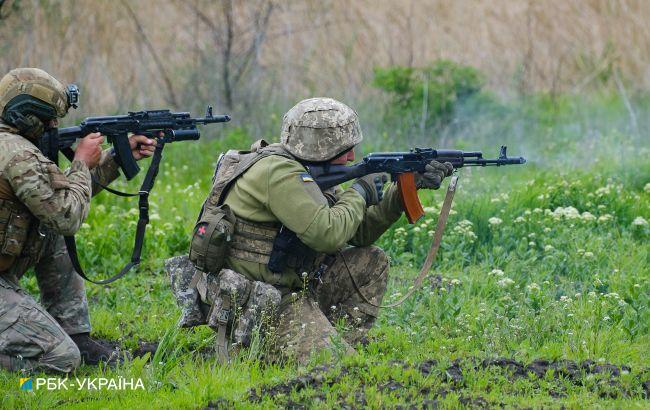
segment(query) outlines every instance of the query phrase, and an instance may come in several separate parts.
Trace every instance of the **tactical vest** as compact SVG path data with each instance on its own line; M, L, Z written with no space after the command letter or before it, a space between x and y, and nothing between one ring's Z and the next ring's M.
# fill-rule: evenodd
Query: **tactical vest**
M12 188L2 174L13 156L0 156L0 273L8 272L19 278L28 268L36 263L40 257L46 235L40 232L39 221L15 195ZM24 138L15 134L15 130L5 124L0 123L0 147L3 140L11 138Z
M273 242L280 228L279 224L248 221L235 216L228 206L223 204L228 191L236 181L240 177L258 161L271 155L277 155L292 159L296 159L278 144L269 145L265 140L259 140L252 145L250 151L229 150L219 158L213 179L213 185L210 193L204 203L196 224L190 247L190 259L198 269L205 272L218 273L222 267L227 256L256 263L267 264L273 248Z

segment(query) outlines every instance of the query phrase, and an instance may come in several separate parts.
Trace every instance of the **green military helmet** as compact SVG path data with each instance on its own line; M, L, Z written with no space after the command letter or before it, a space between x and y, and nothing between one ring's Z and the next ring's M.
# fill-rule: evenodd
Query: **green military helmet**
M299 102L284 115L280 140L283 147L300 160L311 162L320 162L334 159L362 141L363 137L360 127L358 116L355 111L348 106L336 100L329 98L311 98Z

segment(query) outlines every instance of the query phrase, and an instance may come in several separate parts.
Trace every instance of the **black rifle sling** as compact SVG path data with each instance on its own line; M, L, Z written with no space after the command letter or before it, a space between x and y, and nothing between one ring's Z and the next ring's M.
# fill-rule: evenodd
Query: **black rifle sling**
M145 235L146 227L149 221L149 217L148 213L149 207L148 197L153 186L158 173L164 146L164 142L159 141L154 152L151 165L149 167L138 194L127 194L109 189L107 191L123 196L132 196L139 195L139 217L137 225L133 250L130 262L125 265L119 273L107 279L101 280L93 280L87 277L82 268L79 260L74 236L64 236L67 249L73 266L76 272L85 280L96 284L109 284L121 278L133 268L140 263L141 253ZM107 188L100 184L105 189Z

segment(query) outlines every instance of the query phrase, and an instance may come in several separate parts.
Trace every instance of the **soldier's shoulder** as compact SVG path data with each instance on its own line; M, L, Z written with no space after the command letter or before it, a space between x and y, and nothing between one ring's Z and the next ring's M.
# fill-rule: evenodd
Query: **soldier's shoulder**
M299 162L294 159L281 155L276 155L274 154L266 156L258 161L253 167L260 171L268 172L272 173L277 172L305 172L305 167Z
M16 156L21 154L28 155L33 154L37 156L40 152L35 145L25 138L17 134L10 132L2 131L0 134L0 162L7 162Z

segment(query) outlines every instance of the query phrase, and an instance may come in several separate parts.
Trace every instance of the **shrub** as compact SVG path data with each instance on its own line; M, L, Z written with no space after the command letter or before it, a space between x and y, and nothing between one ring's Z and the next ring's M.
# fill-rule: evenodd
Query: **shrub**
M385 68L375 68L373 85L389 94L391 100L387 110L385 120L402 124L408 123L427 129L439 129L449 124L453 119L457 105L478 94L484 85L484 78L477 69L447 60L439 60L427 67L417 68L396 66Z

